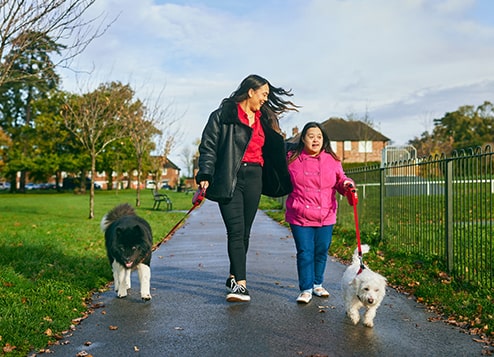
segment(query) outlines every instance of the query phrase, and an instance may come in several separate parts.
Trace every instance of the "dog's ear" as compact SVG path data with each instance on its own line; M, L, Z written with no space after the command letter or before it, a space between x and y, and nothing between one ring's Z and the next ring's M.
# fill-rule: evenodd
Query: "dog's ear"
M133 228L134 229L132 229L135 234L142 234L143 231L140 225L136 224Z
M356 278L352 279L349 283L349 285L351 285L355 290L359 290L358 289L360 285L360 280Z

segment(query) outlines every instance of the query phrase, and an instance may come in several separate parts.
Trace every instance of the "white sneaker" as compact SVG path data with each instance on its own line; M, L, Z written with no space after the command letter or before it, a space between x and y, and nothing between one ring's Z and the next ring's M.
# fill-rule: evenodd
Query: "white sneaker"
M330 294L329 293L326 289L321 286L313 289L313 294L319 297L329 297Z
M305 291L301 293L300 293L296 301L299 303L304 303L306 304L310 302L312 298L312 294L310 292L306 291Z

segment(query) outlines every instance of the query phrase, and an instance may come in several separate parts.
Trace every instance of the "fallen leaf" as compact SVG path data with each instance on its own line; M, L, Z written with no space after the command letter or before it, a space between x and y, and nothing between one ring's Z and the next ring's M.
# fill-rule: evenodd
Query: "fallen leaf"
M6 354L7 353L14 351L16 348L16 346L13 346L8 343L7 342L3 348L3 350Z
M118 330L118 326L116 326L110 325L109 328L111 330Z

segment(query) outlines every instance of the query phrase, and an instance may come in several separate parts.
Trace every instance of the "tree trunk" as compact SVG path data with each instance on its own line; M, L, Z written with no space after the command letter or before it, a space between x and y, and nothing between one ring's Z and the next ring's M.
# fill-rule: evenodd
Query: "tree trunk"
M89 219L93 219L94 217L94 184L96 176L96 155L93 151L91 154L91 175L90 190L89 211Z

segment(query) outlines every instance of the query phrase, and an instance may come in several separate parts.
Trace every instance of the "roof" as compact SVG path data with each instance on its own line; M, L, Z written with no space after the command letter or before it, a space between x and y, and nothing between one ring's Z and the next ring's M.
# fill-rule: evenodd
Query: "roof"
M169 168L179 170L181 170L178 166L169 159L166 159L166 160L163 167L165 168ZM157 159L161 157L155 155L151 155L151 157Z
M379 141L381 142L390 141L390 139L380 133L367 124L361 121L352 120L348 121L340 118L329 118L329 119L321 123L321 125L331 141ZM287 140L289 142L297 142L299 138L300 133Z
M165 168L169 168L179 170L181 170L178 166L169 159L168 158L164 166Z

